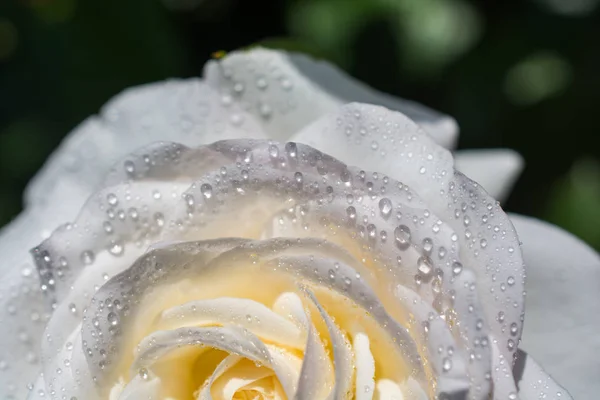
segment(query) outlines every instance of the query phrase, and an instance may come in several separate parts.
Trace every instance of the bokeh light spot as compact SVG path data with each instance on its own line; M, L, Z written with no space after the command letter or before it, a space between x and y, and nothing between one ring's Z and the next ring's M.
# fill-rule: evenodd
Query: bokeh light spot
M527 106L558 95L564 91L570 82L572 73L570 64L563 58L557 54L550 52L538 52L519 62L510 69L505 76L504 87L505 92L509 100L516 105Z

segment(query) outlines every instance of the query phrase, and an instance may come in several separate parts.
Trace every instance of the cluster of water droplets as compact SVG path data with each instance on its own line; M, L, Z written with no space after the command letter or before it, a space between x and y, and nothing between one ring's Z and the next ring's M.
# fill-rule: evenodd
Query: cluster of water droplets
M173 144L163 144L128 158L109 175L110 188L103 190L88 202L78 221L63 227L34 251L44 290L62 298L68 295L69 288L86 269L106 267L97 262L100 255L119 259L130 251L141 255L147 245L159 240L191 240L210 239L212 230L222 236L243 236L245 225L264 222L264 231L273 236L314 237L344 244L345 235L357 243L361 253L353 255L364 263L374 266L378 281L402 285L419 294L445 322L457 342L445 347L461 349L439 353L428 348L430 321L416 320L406 327L419 338L414 339L438 364L434 366L440 374L453 372L457 357L465 359L489 377L490 353L486 319L477 301L476 276L466 268L462 249L466 246L476 258L487 246L482 228L494 231L491 237L506 235L505 226L493 225L497 205L489 203L485 215L478 216L480 197L466 185L457 189L453 181L444 191L459 205L453 214L465 231L456 230L436 214L406 185L383 175L352 168L307 146L296 144L246 140L222 141L196 150ZM107 380L119 354L118 339L138 298L148 285L163 282L171 266L147 257L142 264L123 264L129 275L115 282L115 269L95 286L94 291L109 281L94 298L91 309L88 304L69 304L70 311L78 319L83 311L85 353L95 372L94 380ZM330 267L321 279L330 284L339 280L341 290L349 291L366 277L362 273L340 274ZM511 336L517 338L520 324L505 319L504 315L497 320L505 325ZM511 275L500 285L500 290L514 286L517 279ZM517 347L514 339L506 343L511 352ZM149 276L140 280L141 270ZM477 215L481 223L475 224Z

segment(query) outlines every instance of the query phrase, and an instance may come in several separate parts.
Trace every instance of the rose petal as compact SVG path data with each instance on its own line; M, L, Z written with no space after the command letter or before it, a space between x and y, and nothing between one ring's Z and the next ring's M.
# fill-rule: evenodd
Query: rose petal
M454 153L455 168L479 184L487 191L489 195L500 201L502 201L507 198L513 185L524 167L524 163L522 157L517 153L511 150L505 149L491 149L489 150L463 150Z
M342 104L355 101L382 105L391 109L401 111L416 121L443 146L449 148L453 146L458 133L458 127L453 119L419 104L392 96L375 90L350 77L337 67L323 61L317 61L305 55L257 48L252 50L232 52L222 59L209 61L205 66L204 78L211 87L220 91L223 96L227 96L244 105L244 109L254 115L271 137L277 140L285 140L296 131Z
M295 348L300 349L304 347L306 333L302 331L291 322L283 317L273 312L262 304L252 300L239 298L220 298L192 301L163 311L154 328L158 330L168 330L180 328L187 326L204 326L216 324L225 325L233 324L244 328L261 338Z
M131 176L129 183L121 184L124 192L112 197L106 191L97 198L109 205L127 208L129 186L148 192L145 188L162 185L176 178L174 200L165 204L164 215L170 241L228 235L261 236L260 230L245 233L241 222L252 221L260 227L290 206L296 207L312 227L309 231L311 235L319 231L318 226L342 226L348 224L348 211L343 205L350 195L363 200L364 225L354 222L364 242L385 253L384 259L396 263L397 255L402 254L402 265L431 264L428 269L439 268L448 277L452 276L453 261L463 260L464 270L458 277L444 280L445 294L455 293L454 306L460 321L461 339L479 362L470 364L471 378L483 397L489 385L486 380L490 366L488 325L479 305L478 297L492 296L484 289L495 286L488 270L470 271L471 266L480 266L479 257L485 256L486 266L507 265L508 269L498 267L497 275L508 274L514 262L502 252L487 252L482 239L475 248L475 238L494 238L494 222L504 227L502 211L491 204L480 188L458 173L453 180L447 177L453 166L449 154L416 129L409 136L393 129L398 119L410 123L404 116L372 106L351 105L345 108L353 119L364 118L369 126L377 126L381 119L387 120L392 128L385 136L402 144L404 159L399 159L404 177L416 187L416 192L389 178L351 168L307 146L290 143L283 145L249 140L226 141L195 150L169 144L172 155L149 171ZM61 257L81 255L81 242L104 246L113 242L101 243L95 237L105 232L102 214L85 223L85 218L68 228L63 228L36 250L40 272L45 276L59 278L46 280L54 288L70 286L72 278L78 279L76 287L91 274L98 275L88 283L97 282L107 265L116 266L115 274L131 263L103 262L84 268L79 258L76 273L66 274L59 269ZM382 228L392 235L398 227L388 216L394 205L403 211L403 217L413 228L405 251L399 251L396 238L374 240L370 232ZM412 341L389 315L372 309L356 292L352 298L382 320L405 351L403 358L415 361L417 352L410 349ZM262 257L292 271L310 273L304 277L312 281L313 262L308 255L291 254L274 259L269 242ZM129 273L120 277L117 286L100 291L94 303L101 305L119 299L122 284L144 291L148 281ZM139 228L128 223L118 226L119 237L124 239L125 258L136 253L130 248ZM362 280L353 278L359 271L366 282L373 281L373 271L364 273L365 267L350 260L350 270L342 275L350 278L352 291L362 285ZM348 253L334 251L336 257L319 266L319 284L328 280L332 262L348 260ZM102 322L104 335L93 334L95 327L84 328L84 341L92 343L110 335L111 326ZM390 282L414 286L412 272L394 267L394 274L401 278ZM87 311L100 321L107 321L109 310L91 306ZM423 159L436 173L422 174L418 161ZM435 246L449 255L433 259L429 254ZM504 232L498 227L498 247L512 231ZM510 297L492 297L504 310ZM106 182L120 182L128 178L117 172ZM387 199L391 204L388 211L382 211L380 202ZM348 291L347 284L343 280L338 283L340 292ZM196 173L204 175L186 191L181 191L197 178ZM244 249L247 258L259 249ZM283 241L283 249L298 249ZM95 215L93 207L81 215ZM427 202L420 199L419 191L425 192ZM138 201L140 192L134 191L132 198ZM317 253L331 251L321 245ZM51 325L65 326L54 318ZM380 299L374 297L370 304L380 304ZM223 255L213 262L223 264ZM419 261L421 254L431 261ZM514 279L507 286L519 286ZM506 284L501 284L500 292L507 290ZM395 171L393 162L385 167ZM422 292L433 301L436 296ZM424 225L431 216L433 225ZM474 223L479 218L488 225ZM105 248L98 256L111 252ZM144 158L142 152L132 159ZM100 371L93 372L102 381ZM368 218L378 225L368 225ZM322 236L333 240L338 236ZM447 211L456 207L453 215ZM363 247L363 241L353 246ZM507 248L509 256L515 251ZM244 254L236 250L234 256ZM104 348L100 342L95 348Z
M355 102L368 103L383 106L392 110L402 112L424 129L438 144L448 149L454 148L458 135L458 125L452 117L431 109L421 104L408 100L402 99L374 89L348 75L336 66L321 60L317 60L301 53L289 53L290 60L300 73L319 86L324 91L345 103Z
M211 390L214 383L218 378L240 361L244 358L235 354L231 354L221 361L221 363L215 369L210 378L203 388L198 397L198 400L212 400Z
M459 243L462 263L473 271L480 302L487 317L483 324L490 327L500 352L505 360L512 360L520 336L524 303L523 298L524 277L523 266L516 235L511 223L496 202L477 184L454 170L451 154L436 144L411 121L402 114L372 105L350 104L316 122L294 136L294 140L319 146L322 150L350 164L359 162L363 167L380 172L404 182L422 198L429 209L451 227L456 233L454 241ZM514 335L509 328L514 324L518 327Z
M375 361L369 347L369 337L360 331L353 336L353 346L355 358L354 364L356 367L355 388L356 386L355 396L356 400L371 400L373 397L375 384L374 380L375 372Z
M0 283L0 398L26 398L29 391L26 386L36 383L40 368L40 343L45 324L51 311L41 292L35 266L22 247L39 238L33 228L38 219L31 213L24 213L0 232L0 274L1 278Z
M351 395L353 370L353 358L350 351L350 345L346 337L341 331L339 327L334 323L331 317L319 302L315 295L309 289L304 289L308 297L317 308L322 319L325 321L333 349L335 381L335 384L328 398L335 400L341 400L346 399Z
M264 344L255 336L245 329L231 326L233 327L207 327L201 328L189 327L166 331L154 332L143 340L138 346L138 353L132 367L132 376L141 368L150 369L156 360L183 346L207 346L240 355L248 359L264 365L272 369L284 388L288 399L292 397L294 384L290 379L293 375L293 371L288 371L285 364L278 364L276 359L270 356L270 352Z
M137 374L123 389L118 395L118 400L154 399L155 398L159 398L161 385L160 379L154 377L144 380ZM112 400L115 394L111 393L110 400Z
M227 138L265 137L257 124L235 104L223 103L219 95L198 79L161 82L128 89L107 103L104 107L100 116L89 118L71 132L65 141L46 163L28 187L25 197L28 206L43 210L51 206L51 213L46 213L39 228L51 229L65 221L72 220L88 196L96 189L111 166L124 155L143 146L167 138L189 145L204 144ZM119 168L130 170L131 164L123 164Z
M222 374L213 385L212 391L218 393L219 399L228 400L232 400L236 392L248 385L256 382L273 375L273 372L268 369L263 367L257 369L256 365L249 365L239 366L244 361Z
M418 104L398 99L375 91L347 77L334 67L316 62L305 56L261 49L247 52L235 52L220 61L210 61L205 68L205 83L197 79L166 81L128 89L107 103L98 117L90 117L72 131L27 188L25 198L27 204L44 212L46 207L52 206L52 213L46 213L38 226L41 231L51 229L63 221L72 219L87 197L101 183L101 179L114 162L129 152L158 140L164 140L166 131L170 140L193 146L229 138L267 138L262 129L267 130L273 138L286 138L310 122L348 101L372 102L400 110L414 118L443 145L451 146L458 132L454 120ZM263 88L263 80L268 85Z
M527 278L527 289L526 319L521 347L536 358L548 373L554 377L577 399L593 398L600 390L600 383L597 378L600 374L600 367L597 356L600 352L600 319L600 256L582 241L569 233L555 226L533 218L510 214L511 218L522 242L522 249L526 265Z
M424 344L428 350L428 358L433 365L439 391L452 398L461 398L467 395L470 387L469 377L467 373L469 356L466 351L458 346L446 322L433 308L423 301L418 294L399 285L396 289L396 294L411 310L415 315L421 326L423 334L418 331L414 334L424 337ZM476 393L472 393L473 398Z
M520 377L516 376L518 388L518 396L520 400L536 400L540 398L554 400L574 400L565 389L560 386L528 355L519 349L517 361L514 367L520 369L519 373ZM508 396L509 399L514 397Z
M326 352L313 324L311 323L308 328L308 339L306 345L302 367L298 382L298 387L293 399L302 400L310 400L325 397L329 391L328 382L331 382L331 377L333 374L333 369L329 362L329 358Z

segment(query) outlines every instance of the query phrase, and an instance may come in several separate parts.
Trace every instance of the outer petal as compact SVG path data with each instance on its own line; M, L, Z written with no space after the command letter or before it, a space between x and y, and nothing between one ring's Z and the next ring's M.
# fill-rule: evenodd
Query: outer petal
M517 153L511 150L505 149L493 149L489 150L465 150L454 153L455 168L470 178L479 183L491 196L500 201L506 199L512 187L522 170L524 165L522 157Z
M600 277L600 256L583 242L572 235L550 224L535 219L512 214L511 218L519 235L526 264L527 280L526 318L522 346L540 362L548 372L567 388L575 399L595 399L600 391L600 364L597 359L600 352Z
M198 79L161 82L129 89L118 95L104 106L99 116L89 118L72 131L30 184L24 197L29 207L42 210L51 206L52 213L45 213L40 229L50 230L65 221L72 220L87 198L100 184L111 166L125 155L139 148L154 142L166 139L193 146L230 138L264 138L260 127L235 104L224 101L211 89ZM120 167L127 173L135 174L130 164L126 163Z
M366 101L400 110L416 120L441 144L449 147L455 140L457 129L454 120L420 105L379 93L351 79L333 66L315 61L305 56L262 49L235 52L221 60L206 63L204 81L197 79L167 81L128 89L107 103L98 116L88 118L70 133L63 143L29 185L25 197L27 205L44 212L45 207L52 206L52 213L46 213L38 226L41 231L48 232L64 220L72 220L88 196L100 185L102 178L113 164L127 153L156 141L168 139L186 145L195 146L229 138L266 138L263 130L274 139L286 138L326 113L349 101ZM123 169L129 170L130 165L123 165Z
M40 349L40 341L50 310L47 306L40 289L36 269L26 251L40 236L35 233L34 227L38 220L32 213L24 213L0 233L0 381L0 399L11 398L19 399L26 398L28 390L27 385L35 383L39 371Z
M355 79L346 74L336 66L324 61L316 60L303 54L290 54L291 61L301 74L310 79L322 89L345 103L350 102L359 102L380 105L393 110L402 112L422 127L440 145L451 150L455 146L459 131L459 127L453 118L415 102L403 99L378 91Z
M318 61L302 54L289 53L263 49L254 50L233 52L223 59L211 61L205 66L204 78L210 86L221 91L223 96L233 98L240 103L245 110L257 117L271 137L278 140L285 140L292 134L323 115L348 102L360 102L376 104L404 113L421 125L441 146L452 148L458 134L458 128L454 119L416 103L398 98L375 90L350 77L338 68L324 61Z
M350 104L316 122L297 134L293 139L317 147L342 161L386 174L405 183L424 200L430 210L446 223L456 232L452 240L460 245L460 254L464 264L473 270L476 276L477 288L486 317L487 324L492 330L491 346L497 346L502 357L496 360L501 364L510 364L516 349L522 325L524 273L517 238L510 221L493 199L477 184L455 170L451 154L435 143L416 125L402 114L379 107L361 104ZM503 367L499 365L494 370L500 372ZM516 325L516 331L508 328ZM436 229L432 229L434 238Z
M515 367L515 377L518 387L518 393L520 400L535 400L539 399L560 400L572 400L573 398L548 375L533 359L524 352L519 350Z

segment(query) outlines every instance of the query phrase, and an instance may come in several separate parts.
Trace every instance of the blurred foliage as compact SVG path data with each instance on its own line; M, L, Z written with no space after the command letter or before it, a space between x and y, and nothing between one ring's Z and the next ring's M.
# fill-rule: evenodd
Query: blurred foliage
M600 161L592 159L580 159L567 175L555 183L548 202L548 212L549 220L576 234L589 243L600 243L600 229L598 225L600 218Z
M521 152L528 164L505 208L510 211L533 215L557 223L600 249L600 160L598 147L592 145L598 133L595 109L600 102L600 52L596 43L600 35L600 14L597 0L264 0L260 2L240 0L106 0L95 2L80 0L3 0L0 4L0 189L0 225L7 222L21 210L21 194L26 184L69 130L98 110L105 101L126 87L161 79L199 75L203 64L216 50L228 51L257 44L300 51L333 61L354 76L383 91L413 99L455 116L461 127L460 148L509 147Z

